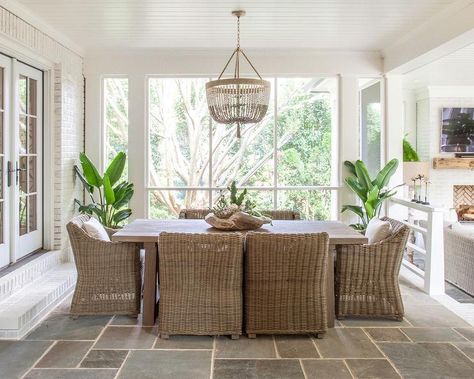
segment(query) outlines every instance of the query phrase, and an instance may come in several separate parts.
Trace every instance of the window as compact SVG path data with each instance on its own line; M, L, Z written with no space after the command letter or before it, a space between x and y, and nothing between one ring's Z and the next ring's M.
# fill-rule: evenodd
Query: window
M381 85L380 81L371 79L359 79L360 91L360 114L361 146L361 158L366 164L371 176L375 176L381 168Z
M270 105L266 116L259 124L242 126L242 138L237 140L235 126L220 125L213 122L208 113L205 91L205 84L210 78L148 78L148 186L148 216L155 218L177 217L181 208L210 207L232 180L236 180L239 187L248 188L250 196L258 203L260 209L296 209L307 219L329 219L331 215L331 201L333 188L332 151L332 130L335 124L334 118L337 81L333 78L273 78Z
M104 104L104 119L105 141L105 168L108 165L118 152L122 151L128 153L128 127L129 123L128 118L128 78L105 78L103 82ZM125 167L123 175L124 180L128 178L128 167Z

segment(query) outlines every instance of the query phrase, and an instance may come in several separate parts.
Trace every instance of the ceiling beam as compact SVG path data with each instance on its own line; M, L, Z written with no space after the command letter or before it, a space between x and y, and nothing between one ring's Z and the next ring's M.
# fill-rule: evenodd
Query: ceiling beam
M474 0L459 0L436 15L406 34L381 52L384 59L384 71L387 73L403 74L421 67L451 53L474 43Z

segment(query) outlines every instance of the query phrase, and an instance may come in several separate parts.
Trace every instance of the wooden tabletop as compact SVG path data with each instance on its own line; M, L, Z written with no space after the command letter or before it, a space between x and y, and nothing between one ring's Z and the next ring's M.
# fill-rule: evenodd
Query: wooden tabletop
M129 224L113 235L112 241L117 242L157 242L160 232L202 233L219 233L225 232L211 227L203 220L188 220L184 219L172 220L163 220L137 219ZM356 244L363 244L367 243L367 238L348 226L338 221L314 221L296 220L292 221L274 220L272 225L268 224L254 231L260 232L279 233L313 233L324 232L328 233L331 245Z

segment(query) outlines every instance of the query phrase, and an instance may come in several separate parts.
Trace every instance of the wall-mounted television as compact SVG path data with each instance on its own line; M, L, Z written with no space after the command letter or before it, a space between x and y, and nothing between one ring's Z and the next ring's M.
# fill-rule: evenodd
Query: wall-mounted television
M474 153L474 108L443 108L442 113L441 148L441 152L456 152L460 153L464 152L469 153Z

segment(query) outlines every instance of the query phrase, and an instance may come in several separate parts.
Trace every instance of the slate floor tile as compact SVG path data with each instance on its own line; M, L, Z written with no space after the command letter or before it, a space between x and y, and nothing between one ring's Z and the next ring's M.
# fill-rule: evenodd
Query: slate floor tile
M170 336L168 340L158 338L155 344L154 348L157 349L212 349L213 347L214 338L209 336L185 336L178 335L174 336Z
M395 366L404 378L427 378L431 379L438 378L470 378L474 377L474 363L471 361L452 345L447 343L380 343L379 346L385 354Z
M458 316L441 305L426 305L421 306L418 304L405 304L405 318L415 327L469 327L470 325Z
M260 335L255 339L249 339L243 336L238 340L232 340L227 337L217 337L216 342L216 346L215 357L218 358L276 358L276 353L274 341L272 336L266 336Z
M343 360L327 359L329 360L321 359L306 359L301 361L307 378L310 379L352 379L352 376Z
M58 341L38 363L35 367L38 368L75 368L80 363L91 347L93 343L92 341L88 342L84 341Z
M466 339L460 335L450 328L403 328L402 331L414 342L457 342L466 341Z
M154 329L150 327L130 327L108 326L94 346L94 349L151 349L156 338L156 333Z
M304 379L304 375L298 360L268 360L262 359L258 360L240 359L217 359L214 364L214 370L213 379L233 379L237 378L242 379L256 379L260 378L271 379Z
M114 379L117 373L117 370L103 369L32 369L23 379Z
M55 314L43 322L25 338L28 340L95 340L108 322L111 317L107 316L81 316L76 319L72 319L69 315L59 314Z
M130 353L123 366L118 377L121 379L150 379L154 378L167 379L189 378L196 379L208 379L210 375L212 356L212 352L208 351L176 351L154 350L135 350Z
M139 317L134 317L126 315L115 315L110 324L110 325L119 326L127 325L132 326L138 326L142 325L142 316L141 314L137 316Z
M25 374L53 343L50 341L0 341L0 377L5 378L18 378Z
M314 344L309 336L305 335L276 335L275 340L278 354L282 358L319 358L319 355L316 349Z
M315 341L319 351L323 358L377 358L382 357L382 355L375 345L364 332L361 328L335 328L328 330L323 339L316 339Z
M455 328L456 331L461 334L470 341L474 342L474 328Z
M366 332L370 335L373 340L379 342L408 342L410 341L407 336L403 333L397 328L365 328Z
M356 378L365 379L400 379L401 377L391 365L388 360L384 359L349 359L345 361Z
M394 328L405 327L411 327L410 323L406 320L399 321L394 319L385 319L363 318L346 318L342 320L339 320L343 326L348 327L365 327L363 328L370 327L390 327Z
M127 355L130 352L127 350L91 350L84 359L81 363L80 367L85 368L120 368Z
M452 344L457 347L460 350L469 358L474 360L474 343L472 342L458 342Z

